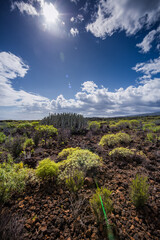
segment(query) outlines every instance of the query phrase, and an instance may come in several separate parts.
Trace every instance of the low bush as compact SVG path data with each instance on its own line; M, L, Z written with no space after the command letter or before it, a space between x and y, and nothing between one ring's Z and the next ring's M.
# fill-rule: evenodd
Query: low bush
M19 134L24 134L28 137L30 137L32 133L33 127L31 123L27 122L23 122L19 124L16 129Z
M25 123L20 123L17 127L17 129L23 130L27 130L32 128L32 124L28 122L23 122Z
M10 153L12 154L13 158L15 158L19 157L19 156L23 149L23 146L25 139L24 137L16 137L14 138L10 137L12 138L7 138L5 142L5 147L9 152Z
M130 128L131 126L131 124L129 120L120 120L117 124L116 122L116 126L120 129Z
M155 126L155 124L151 122L149 123L147 123L143 124L143 128L142 126L143 131L152 131Z
M108 134L103 136L100 141L99 145L104 146L113 146L117 145L121 143L123 144L127 144L131 142L131 139L129 135L125 133L120 132L116 134Z
M156 133L160 132L160 126L156 126L152 128L152 130L155 134Z
M147 133L146 141L147 140L150 142L154 142L158 139L157 135L151 132Z
M33 139L28 139L30 138L26 139L23 145L23 148L24 150L28 148L33 148L34 144L34 143Z
M38 147L39 142L41 137L40 136L39 132L35 131L33 137L33 139L35 147Z
M39 125L39 122L37 121L35 121L31 123L33 127L35 127Z
M6 137L6 135L4 133L0 132L0 143L3 143L5 141Z
M59 176L60 181L61 180L64 180L69 176L73 174L73 172L78 171L80 171L84 173L84 177L86 175L87 171L92 170L100 166L101 164L101 160L99 156L93 153L88 150L79 149L75 151L68 155L67 159L61 162L60 163L61 172Z
M0 201L5 202L9 200L14 193L19 193L23 191L25 187L28 175L29 170L28 169L23 167L23 163L22 162L18 164L13 163L5 163L7 162L0 164Z
M59 168L57 163L56 163L49 158L47 158L45 159L40 161L38 166L37 167L36 171L36 175L43 180L45 180L52 179L52 178L57 176Z
M134 120L130 120L130 124L132 128L136 128L140 126L141 122L139 120L133 119Z
M97 121L92 121L88 123L88 126L89 130L94 131L92 132L96 132L100 129L101 123Z
M102 222L104 219L104 215L101 203L100 197L101 195L101 197L106 214L110 214L113 209L113 206L112 201L110 197L112 192L106 188L102 187L97 189L95 194L94 194L90 200L90 202L91 208L98 222Z
M69 189L71 191L75 192L77 191L83 186L84 182L84 173L80 171L77 171L73 172L71 176L69 176L66 180L66 185Z
M109 156L110 156L115 159L123 158L127 159L126 158L128 159L135 154L134 153L132 150L131 150L127 148L119 147L117 148L116 148L109 152Z
M40 138L43 139L44 139L45 145L45 147L47 143L47 139L51 138L49 137L54 137L58 134L58 130L54 127L51 125L50 126L46 125L38 125L40 126L36 126L35 129L37 133L38 133Z
M132 201L137 208L142 207L146 202L148 200L149 194L148 192L149 186L147 182L148 178L144 176L138 175L137 174L135 178L132 182L131 187L131 192L130 196Z
M131 120L121 120L117 122L110 122L110 128L114 130L119 129L119 130L121 129L132 128L136 128L140 126L141 122L138 120L135 119Z
M111 131L119 131L119 129L116 124L110 124L109 127Z
M62 150L58 155L58 159L64 159L68 157L68 155L70 155L75 151L81 149L78 147L74 148L70 147L72 148L67 148Z
M138 152L134 149L131 150L127 148L119 147L117 148L116 148L109 152L109 157L110 155L112 159L116 161L123 160L121 161L132 162L136 161L137 163L141 163L146 157L144 153L142 152Z

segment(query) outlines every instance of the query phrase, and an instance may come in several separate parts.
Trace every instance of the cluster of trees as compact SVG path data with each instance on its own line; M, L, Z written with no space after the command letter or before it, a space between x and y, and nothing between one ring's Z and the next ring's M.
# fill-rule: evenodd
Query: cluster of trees
M82 115L74 113L63 113L59 114L51 114L47 117L41 120L41 124L48 125L54 125L55 128L60 128L65 129L76 130L78 131L83 129L86 128L87 122L87 121Z

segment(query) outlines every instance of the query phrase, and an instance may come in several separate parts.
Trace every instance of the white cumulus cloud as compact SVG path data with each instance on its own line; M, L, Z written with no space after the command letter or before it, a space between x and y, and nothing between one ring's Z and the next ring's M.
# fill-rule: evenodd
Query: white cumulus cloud
M83 114L86 116L104 116L108 117L112 116L129 115L141 113L160 111L160 78L154 78L156 79L151 79L147 82L138 86L139 87L130 86L125 89L121 88L112 92L108 90L108 88L103 87L99 88L93 81L87 81L82 84L82 91L76 93L75 98L71 99L65 99L63 95L58 96L56 100L52 100L51 104L51 108L53 112L75 112ZM91 90L88 90L90 86Z
M98 86L92 81L87 81L83 83L82 86L82 91L85 91L89 93L92 92L94 92L97 87L98 89Z
M151 0L153 1L147 0L111 0L100 0L99 4L98 5L98 10L95 16L95 21L91 23L86 26L87 31L90 31L94 36L103 38L104 39L107 35L111 36L114 32L121 30L120 31L124 30L128 36L134 34L145 26L149 27L149 26L157 21L160 17L160 1L156 0Z

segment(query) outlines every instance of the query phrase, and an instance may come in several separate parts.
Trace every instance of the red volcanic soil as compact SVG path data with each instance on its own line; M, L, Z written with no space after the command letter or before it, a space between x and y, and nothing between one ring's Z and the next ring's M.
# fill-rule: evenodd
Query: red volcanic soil
M108 217L115 237L114 239L124 239L139 240L144 239L149 240L153 239L157 240L160 239L160 227L159 223L160 209L160 142L152 143L145 141L146 134L142 131L128 130L124 132L129 133L132 138L129 148L133 148L139 151L143 151L147 158L143 163L133 162L127 163L123 160L116 162L110 158L109 153L113 148L108 148L104 149L98 145L99 142L104 133L94 135L90 132L83 136L77 135L70 136L65 143L58 143L54 140L50 148L40 148L36 150L34 156L26 162L30 166L35 167L40 160L49 157L57 162L57 154L64 148L78 146L84 149L88 149L97 154L103 158L103 167L97 168L97 172L91 173L86 177L83 187L76 193L72 193L67 189L65 185L59 185L53 182L41 183L36 183L27 186L25 192L20 195L13 196L12 199L1 208L0 217L0 233L1 239L17 240L21 239L26 240L32 239L67 240L90 240L103 240L108 239L105 222L98 225L90 207L89 200L96 190L96 186L94 182L94 177L96 177L99 186L104 186L112 191L113 211ZM137 173L141 173L148 176L149 190L149 199L143 208L138 209L131 203L129 195L131 182Z

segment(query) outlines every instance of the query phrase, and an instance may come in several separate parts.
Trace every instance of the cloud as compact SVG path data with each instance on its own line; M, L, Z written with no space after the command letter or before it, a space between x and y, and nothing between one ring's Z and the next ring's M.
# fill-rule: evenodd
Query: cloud
M152 46L151 44L155 38L156 32L157 31L153 30L149 32L145 37L141 43L135 45L140 48L141 48L141 52L143 53L147 53L151 48Z
M86 26L86 30L91 32L94 36L99 37L104 39L107 35L110 36L115 32L118 31L125 31L127 35L133 35L145 26L148 27L150 26L158 20L160 16L160 1L155 0L149 1L151 0L140 0L142 1L136 0L127 0L123 1L115 0L100 0L100 2L98 5L98 10L96 14L95 15L95 22L91 23Z
M76 18L77 20L77 22L81 22L84 21L84 18L82 14L78 14Z
M39 13L37 11L35 7L28 3L26 3L22 1L23 2L19 2L15 1L17 2L12 3L11 8L11 10L13 10L17 7L22 14L25 13L29 15L35 16L33 15L39 15Z
M84 21L84 18L82 14L79 14L75 17L71 17L70 21L76 23L80 23Z
M153 30L148 33L144 38L142 42L138 44L135 45L140 48L141 48L141 52L143 53L147 53L151 48L152 47L151 43L155 40L157 34L160 33L160 26L155 30Z
M1 101L0 102L0 106L11 107L23 107L23 112L26 108L35 109L41 109L45 106L46 110L48 108L50 103L48 99L44 97L31 93L29 93L23 90L15 90L12 86L11 78L12 80L18 77L24 77L29 69L28 65L24 63L22 59L11 53L7 52L0 52L0 97Z
M80 1L78 0L69 0L72 2L76 4Z
M0 118L29 119L36 119L46 116L50 112L73 112L80 113L86 116L107 116L105 117L130 115L134 114L160 111L160 78L151 78L151 76L160 72L160 57L145 63L138 63L134 68L134 70L148 76L148 80L140 83L137 87L133 86L129 86L125 89L120 87L118 90L110 91L105 87L100 87L92 81L86 81L81 86L81 90L75 94L74 98L66 99L61 93L57 98L50 101L48 98L21 90L15 90L12 85L13 78L21 77L25 77L30 67L19 57L11 53L5 52L1 52L0 55L0 108L4 114L4 108L11 108L9 115L4 115ZM11 112L13 113L13 117L9 117Z
M115 116L120 116L133 115L160 111L160 77L153 78L151 77L159 73L160 73L160 57L155 59L154 59L147 62L139 63L133 68L136 72L139 72L143 74L142 80L137 87L133 86L129 86L125 89L120 87L118 90L110 91L105 87L98 87L97 84L92 81L88 81L84 82L81 86L81 91L77 92L73 99L65 99L63 95L58 96L57 99L51 101L51 110L54 112L75 112L80 113L86 116L104 116L108 117Z
M74 37L79 34L79 32L77 28L71 28L70 31L71 35Z
M90 81L84 82L82 85L82 91L77 93L76 94L74 99L65 99L63 95L58 96L56 100L52 100L51 104L52 108L51 108L53 112L61 112L65 111L70 112L77 112L85 115L86 116L109 116L130 115L140 113L152 112L160 110L160 78L151 79L146 83L137 87L131 86L125 89L121 88L112 92L108 91L108 89L103 87L99 88L94 82ZM93 90L89 91L89 86L91 86Z
M71 17L70 20L72 22L74 22L75 18L73 17Z
M9 52L10 53L4 52L0 52L0 76L2 76L6 78L13 79L17 77L24 77L28 70L29 70L29 66L23 63L22 59L13 54Z
M152 60L147 61L149 62L137 63L135 67L131 68L137 72L143 73L147 78L149 78L153 75L155 75L159 73L160 73L160 57L157 58Z
M156 46L157 50L160 50L160 44L157 44L157 48Z
M88 2L87 0L83 7L80 8L80 12L81 11L86 14L88 12L88 8L90 4L89 0Z
M97 87L98 89L98 86L92 81L87 81L83 83L82 86L82 91L86 91L86 92L90 93L94 92Z

